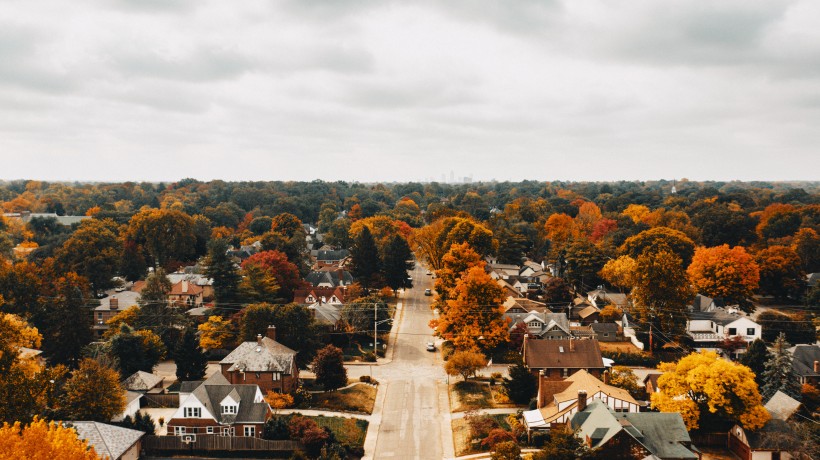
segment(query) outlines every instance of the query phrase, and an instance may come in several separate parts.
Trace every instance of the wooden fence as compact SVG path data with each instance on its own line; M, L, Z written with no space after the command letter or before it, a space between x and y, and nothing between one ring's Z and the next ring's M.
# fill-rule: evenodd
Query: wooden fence
M181 436L143 436L142 447L148 454L166 454L196 452L234 452L241 451L248 452L255 451L278 452L285 453L300 449L302 446L298 442L289 440L278 440L274 441L251 437L242 437L211 435L196 435L193 442L184 443Z
M700 446L709 447L727 447L729 440L727 433L708 433L690 432L690 436L694 445L700 447Z
M141 407L154 408L179 408L179 394L144 394L142 398Z

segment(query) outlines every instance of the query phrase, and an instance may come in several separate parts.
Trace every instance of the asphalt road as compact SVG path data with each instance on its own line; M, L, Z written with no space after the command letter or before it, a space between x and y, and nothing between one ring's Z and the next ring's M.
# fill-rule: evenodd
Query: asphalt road
M431 277L425 274L427 269L417 265L412 273L415 287L405 292L393 359L391 363L374 368L375 376L386 385L386 394L381 410L381 423L379 427L375 451L372 458L377 459L391 458L400 459L440 459L453 456L446 379L439 353L426 351L426 343L434 340L428 322L434 317L429 307L433 297L423 295L424 289L433 287Z

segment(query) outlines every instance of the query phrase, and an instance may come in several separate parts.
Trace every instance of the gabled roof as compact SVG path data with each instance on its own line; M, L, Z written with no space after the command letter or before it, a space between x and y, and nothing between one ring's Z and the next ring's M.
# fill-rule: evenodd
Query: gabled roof
M589 326L591 326L592 330L598 333L618 333L618 325L614 323L593 323Z
M100 299L100 305L94 308L95 311L120 311L125 310L133 306L138 305L139 293L134 291L123 291L107 297ZM116 299L117 307L112 310L110 305L112 300Z
M794 436L794 431L786 421L775 418L772 418L760 429L756 431L744 430L746 435L746 439L750 447L754 450L768 450L775 451L782 450L786 451L796 449L798 445Z
M814 345L801 344L788 349L788 351L792 353L792 364L794 372L800 377L816 376L820 375L814 371L813 365L814 361L820 361L820 346Z
M163 381L163 377L150 373L142 371L137 371L123 381L123 385L126 390L135 391L147 391L153 389Z
M744 318L754 323L752 319L747 316L743 316L729 312L721 308L719 308L709 311L694 311L689 314L690 320L707 320L712 321L722 326L725 326L738 320Z
M763 405L773 419L787 420L799 410L801 403L781 391L778 391Z
M107 458L111 460L115 460L119 458L139 440L145 433L141 431L96 422L78 421L65 423L71 425L77 432L78 438L88 441L100 458Z
M505 312L513 308L517 307L529 312L535 311L541 313L545 312L548 310L545 303L535 301L525 298L508 296L503 305ZM506 284L509 284L504 281L498 280Z
M204 289L200 286L192 282L185 280L176 283L172 285L169 295L198 295L203 293Z
M341 249L339 250L319 250L316 257L317 261L337 260L341 260L349 255L349 251L346 249Z
M293 374L295 367L295 351L267 337L263 337L260 341L251 341L242 343L220 362L220 364L231 364L227 371L264 372L281 372L285 374Z
M534 369L559 368L584 369L604 369L604 365L597 340L545 340L529 339L524 342L524 361L528 368Z
M582 318L586 318L596 313L600 313L600 310L594 306L590 305L579 312L578 315Z
M341 271L337 269L332 270L316 270L309 273L305 280L314 286L318 286L319 284L326 283L335 287L343 284L347 285L351 284L355 281L349 271Z
M327 299L335 295L339 302L344 303L346 299L346 289L340 286L334 287L312 287L308 289L299 289L294 291L294 303L304 304L316 302L323 297ZM307 300L311 295L314 300Z
M318 324L335 325L341 320L341 309L334 305L326 303L315 302L307 308L315 313L315 319Z
M616 413L602 401L596 400L589 403L586 409L575 414L571 421L571 427L577 430L577 435L583 439L589 439L592 448L601 448L605 453L607 443L617 435L623 432L627 434L647 450L654 458L663 459L697 459L697 455L685 447L684 443L691 443L691 439L680 414L676 413L639 412L635 413Z
M628 306L628 299L626 294L617 293L609 292L603 289L599 289L592 291L588 292L588 298L595 301L597 305L599 300L608 303L613 304L621 308Z
M578 391L585 391L589 397L600 391L610 396L637 405L637 401L625 390L621 388L606 384L589 373L585 370L579 370L565 379L564 382L569 382L569 386L560 392L556 393L553 397L556 402L562 402L574 400L578 398Z
M212 377L208 379L191 392L190 397L196 398L219 423L226 424L231 424L239 422L264 423L271 407L264 400L256 401L259 389L258 385L236 384L229 384L221 373L217 373ZM240 404L236 414L222 414L221 403L228 396Z

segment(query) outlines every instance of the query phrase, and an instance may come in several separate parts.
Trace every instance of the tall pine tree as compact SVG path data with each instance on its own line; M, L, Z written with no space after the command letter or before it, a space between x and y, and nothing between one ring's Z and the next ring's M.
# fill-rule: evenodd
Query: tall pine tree
M381 262L383 275L388 286L394 290L405 287L412 287L412 280L408 275L408 270L412 270L414 266L414 262L412 260L413 254L406 240L400 236L394 235L388 242L384 249Z
M44 312L45 335L47 339L43 341L43 350L51 364L65 364L71 367L76 367L81 354L81 349L93 340L93 333L91 327L91 317L86 306L87 296L87 286L86 281L75 273L69 272L55 282L55 303Z
M369 287L374 275L380 271L380 261L378 248L369 228L365 226L356 238L350 252L351 262L351 270L352 274L365 288Z
M774 342L771 357L766 363L762 379L764 385L761 392L762 396L767 399L772 397L777 391L781 391L795 398L799 398L801 393L799 381L793 370L792 363L792 357L787 349L789 345L786 341L785 334L782 332Z
M742 354L739 360L740 363L750 368L755 374L755 380L760 388L764 385L763 377L766 363L770 360L771 356L764 341L760 339L755 339L750 345L746 353Z
M174 353L174 357L177 367L176 376L179 381L193 381L203 379L206 373L207 361L207 357L199 346L196 336L192 328L187 328L182 335Z
M227 254L228 248L228 242L224 239L214 239L208 245L207 266L206 275L213 280L214 294L217 311L224 315L231 312L236 307L239 300L239 286L241 278L237 268L231 257Z

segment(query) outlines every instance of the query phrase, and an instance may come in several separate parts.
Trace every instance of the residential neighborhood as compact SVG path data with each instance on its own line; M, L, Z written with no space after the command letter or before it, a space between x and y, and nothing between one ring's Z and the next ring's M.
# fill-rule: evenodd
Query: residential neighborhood
M310 225L288 211L270 215L221 203L194 216L178 209L145 207L129 216L101 208L68 225L44 213L6 215L0 229L11 242L0 263L0 392L5 400L3 436L25 438L27 430L60 433L97 458L126 459L205 458L463 458L808 459L816 457L820 375L816 288L807 272L818 267L815 205L767 205L755 216L761 223L789 213L802 217L797 227L777 237L751 229L742 245L715 244L702 235L656 223L647 213L672 213L667 208L628 204L619 211L604 211L592 200L577 198L573 213L532 214L544 234L526 245L504 227L522 221L510 205L495 208L487 220L435 210L460 209L446 197L431 199L426 212L405 192L392 209L366 216L358 202L343 210L328 202ZM766 257L772 246L793 255L795 270L780 274L777 282L800 287L781 293L765 282L774 275ZM691 207L714 205L696 196L704 189L692 184ZM23 253L10 249L22 244L38 249ZM208 224L201 242L196 222ZM599 224L609 229L602 236L592 230Z

